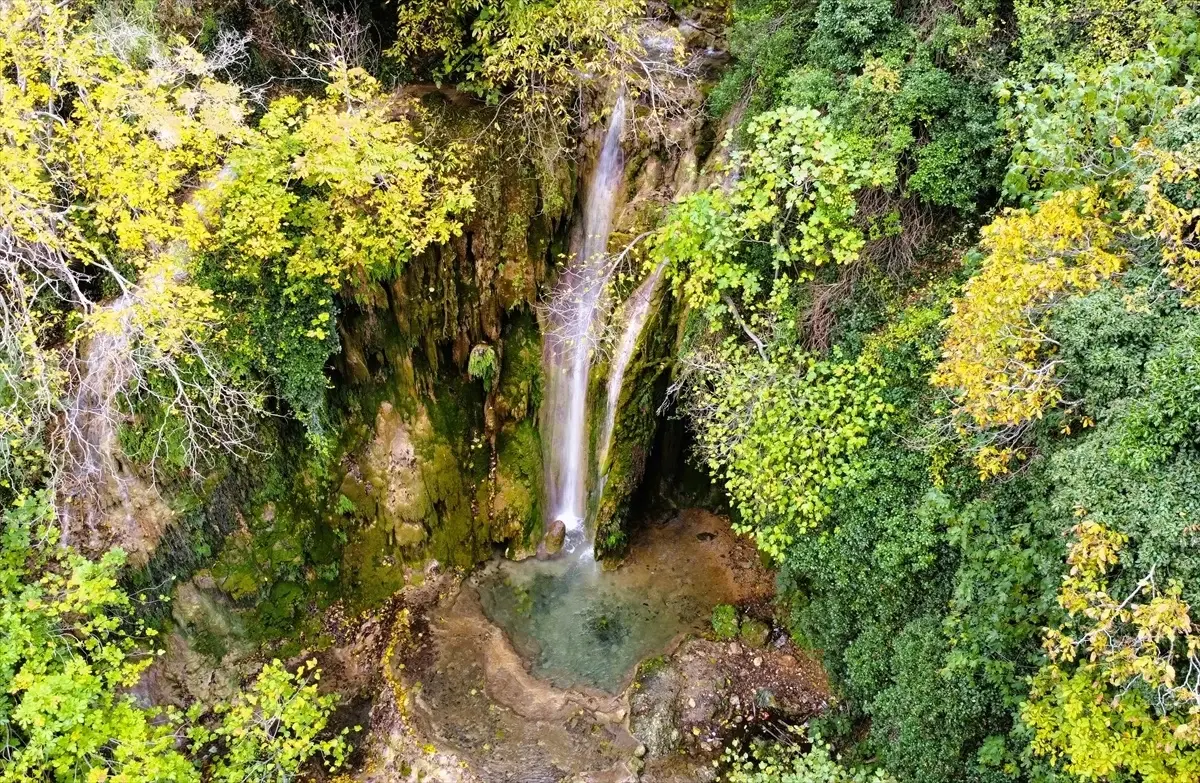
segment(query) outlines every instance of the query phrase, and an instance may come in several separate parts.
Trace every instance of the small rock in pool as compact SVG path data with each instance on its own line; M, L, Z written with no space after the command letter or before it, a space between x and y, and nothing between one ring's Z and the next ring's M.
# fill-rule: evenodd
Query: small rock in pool
M566 532L565 523L560 519L556 519L549 526L538 549L538 559L544 559L555 556L562 550L565 540Z

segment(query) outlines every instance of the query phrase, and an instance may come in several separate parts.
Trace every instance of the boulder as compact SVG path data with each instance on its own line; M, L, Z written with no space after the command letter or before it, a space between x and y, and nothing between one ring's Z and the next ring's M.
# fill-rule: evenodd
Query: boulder
M556 556L562 549L565 541L566 531L565 523L560 519L555 519L548 527L539 548L539 557L547 558Z

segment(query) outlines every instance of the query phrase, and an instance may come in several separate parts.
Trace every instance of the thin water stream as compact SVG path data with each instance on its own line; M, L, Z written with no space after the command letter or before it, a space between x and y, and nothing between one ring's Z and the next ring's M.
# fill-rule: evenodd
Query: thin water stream
M609 376L606 388L606 408L597 463L603 471L610 449L625 375L649 316L657 289L665 269L666 262L661 262L633 293L622 307L624 325L621 335L610 360Z
M626 107L622 96L614 106L601 151L586 191L581 235L568 268L564 271L549 303L551 325L546 339L545 356L547 389L542 412L543 437L547 445L547 500L552 519L561 520L566 528L568 552L578 548L586 538L586 520L588 419L587 408L589 375L608 303L605 291L612 267L607 247L624 166L621 143Z

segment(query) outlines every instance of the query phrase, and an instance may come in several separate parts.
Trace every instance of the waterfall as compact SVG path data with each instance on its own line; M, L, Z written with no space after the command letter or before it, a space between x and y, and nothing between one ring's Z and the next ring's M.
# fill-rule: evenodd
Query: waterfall
M600 153L585 194L582 234L573 244L575 251L549 301L549 327L544 356L547 388L543 411L543 433L547 443L547 503L553 519L562 520L567 532L567 549L574 549L585 535L588 427L587 395L593 354L601 336L607 299L605 289L613 267L607 248L618 191L622 183L623 165L621 142L626 104L621 96L614 107Z
M63 496L75 502L59 503L59 515L63 544L101 546L99 541L74 541L74 532L85 532L94 537L100 532L94 529L101 495L106 484L114 483L119 491L125 481L118 468L117 457L120 453L117 428L118 396L132 377L130 329L128 325L137 302L134 292L127 292L104 307L122 328L100 331L92 335L80 350L78 380L74 393L66 399L62 422L65 435L67 468L63 478Z
M665 262L661 262L638 287L623 306L623 328L620 339L610 359L610 366L606 392L606 411L600 438L597 465L603 471L612 440L624 376L650 312L653 299L665 267Z

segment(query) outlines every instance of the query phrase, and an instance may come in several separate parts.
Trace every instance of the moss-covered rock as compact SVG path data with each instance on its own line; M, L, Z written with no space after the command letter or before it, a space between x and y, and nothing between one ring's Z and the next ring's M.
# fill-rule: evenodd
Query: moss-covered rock
M765 647L770 631L769 626L765 623L756 619L747 617L742 621L739 634L741 641L751 648L758 649Z
M516 155L489 129L494 114L432 94L424 96L438 118L430 134L478 141L474 169L477 204L460 237L408 260L392 280L355 280L338 326L343 345L330 398L331 414L341 437L328 503L342 520L341 592L353 603L375 604L403 584L397 566L434 557L445 565L469 566L490 555L494 544L510 542L513 554L531 550L541 532L542 467L537 428L531 423L541 397L540 336L532 311L566 221L564 209L547 209L547 203L571 203L570 187L550 198ZM498 365L481 374L479 357L486 352ZM470 356L477 347L476 372L471 374Z
M626 525L630 511L630 502L642 479L657 426L657 409L663 393L661 382L669 365L671 352L670 302L663 285L653 291L650 311L625 371L619 394L610 444L603 464L599 465L598 496L594 498L595 548L597 557L608 558L619 556L627 544Z
M538 431L533 421L527 419L514 424L508 424L500 431L497 454L496 489L492 502L492 521L493 541L513 541L512 554L529 551L540 536L542 524L543 478L542 446Z
M354 519L343 555L343 583L353 601L372 605L403 585L402 565L432 557L447 565L467 567L488 556L492 536L485 516L477 513L473 487L481 482L483 467L471 458L471 452L478 451L479 441L451 439L450 432L471 430L466 421L440 405L419 403L410 416L387 400L378 406L372 438L358 455L349 460L338 491L348 500ZM465 463L454 446L468 443Z
M518 422L534 416L541 402L542 392L541 343L536 323L530 314L522 313L515 316L506 329L503 344L503 357L496 395L496 410L501 421Z

